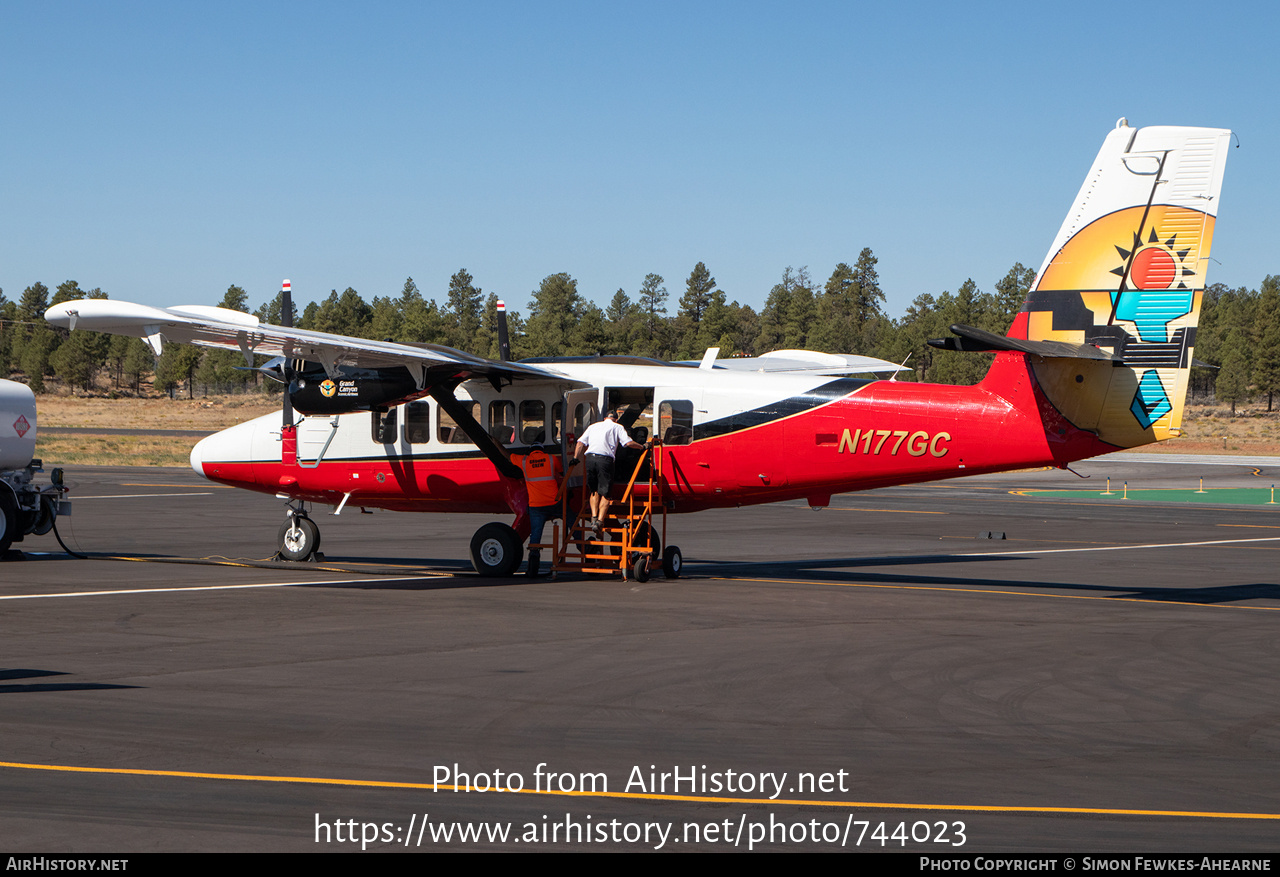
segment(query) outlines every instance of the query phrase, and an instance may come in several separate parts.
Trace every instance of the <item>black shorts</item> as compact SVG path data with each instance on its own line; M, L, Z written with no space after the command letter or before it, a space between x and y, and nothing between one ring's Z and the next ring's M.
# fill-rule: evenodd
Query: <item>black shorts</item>
M594 493L598 493L604 496L608 496L612 490L614 475L614 459L608 456L590 453L585 455L586 463L586 483L589 490Z

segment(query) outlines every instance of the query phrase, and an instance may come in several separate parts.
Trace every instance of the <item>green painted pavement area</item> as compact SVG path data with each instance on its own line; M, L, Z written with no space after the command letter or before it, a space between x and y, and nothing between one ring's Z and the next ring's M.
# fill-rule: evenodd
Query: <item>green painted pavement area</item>
M1160 489L1141 489L1129 488L1126 495L1125 487L1112 487L1110 493L1092 489L1086 490L1077 489L1065 490L1020 489L1010 492L1023 496L1048 499L1093 500L1107 502L1122 500L1141 502L1172 502L1217 504L1270 505L1275 493L1270 487L1252 488L1208 488L1204 490L1176 488ZM1275 504L1280 510L1280 499Z

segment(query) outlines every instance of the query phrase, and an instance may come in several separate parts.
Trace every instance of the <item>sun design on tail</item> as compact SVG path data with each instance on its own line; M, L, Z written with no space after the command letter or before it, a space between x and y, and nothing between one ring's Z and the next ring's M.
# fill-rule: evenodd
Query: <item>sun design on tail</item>
M1127 264L1133 254L1132 264L1128 271L1130 282L1139 290L1188 289L1182 277L1195 275L1196 270L1185 265L1186 258L1191 251L1190 247L1177 250L1176 233L1163 243L1157 231L1153 226L1146 244L1142 242L1139 234L1135 232L1132 249L1127 250L1117 245L1115 249ZM1124 278L1126 274L1126 264L1111 270L1111 273ZM1177 287L1173 285L1177 278Z
M1178 249L1176 232L1164 241L1153 226L1145 243L1138 232L1134 232L1132 250L1115 244L1115 250L1126 263L1110 271L1128 282L1120 285L1132 287L1111 294L1116 319L1133 322L1141 342L1168 342L1170 338L1168 323L1191 312L1195 291L1186 284L1185 277L1194 277L1196 270L1185 263L1192 247Z

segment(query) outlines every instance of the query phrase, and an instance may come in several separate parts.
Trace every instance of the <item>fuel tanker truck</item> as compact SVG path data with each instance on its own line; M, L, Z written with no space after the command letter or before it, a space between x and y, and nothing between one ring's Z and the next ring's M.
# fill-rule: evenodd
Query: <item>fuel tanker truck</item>
M66 490L62 482L62 469L53 469L49 484L36 484L35 475L43 471L41 460L34 459L37 430L35 397L28 386L13 381L0 379L0 559L4 558L13 543L23 541L28 534L44 535L54 528L56 516L70 513L70 503L63 498Z

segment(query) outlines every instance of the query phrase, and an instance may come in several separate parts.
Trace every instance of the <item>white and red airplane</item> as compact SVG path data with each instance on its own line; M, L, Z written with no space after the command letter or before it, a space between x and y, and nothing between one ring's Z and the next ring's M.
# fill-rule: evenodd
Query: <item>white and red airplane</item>
M481 574L508 575L519 565L527 521L523 483L504 452L580 434L599 411L626 407L622 422L637 441L660 437L662 496L671 513L800 499L820 508L836 493L1029 467L1055 466L1179 435L1230 131L1166 126L1132 129L1123 118L1106 139L1012 326L1005 337L959 324L939 348L998 352L986 377L973 387L848 377L894 370L884 361L791 351L748 360L716 360L713 351L697 366L621 356L498 362L447 348L371 341L264 324L247 314L206 306L159 308L106 300L71 301L48 309L49 323L146 338L158 354L165 340L205 345L282 357L269 367L289 384L284 414L262 417L206 438L191 453L192 468L209 480L285 497L292 505L280 537L284 556L307 557L318 545L318 530L302 511L304 502L419 512L514 514L514 525L487 523L472 540L472 561ZM679 551L667 548L667 574L678 574ZM294 428L291 407L304 415Z

